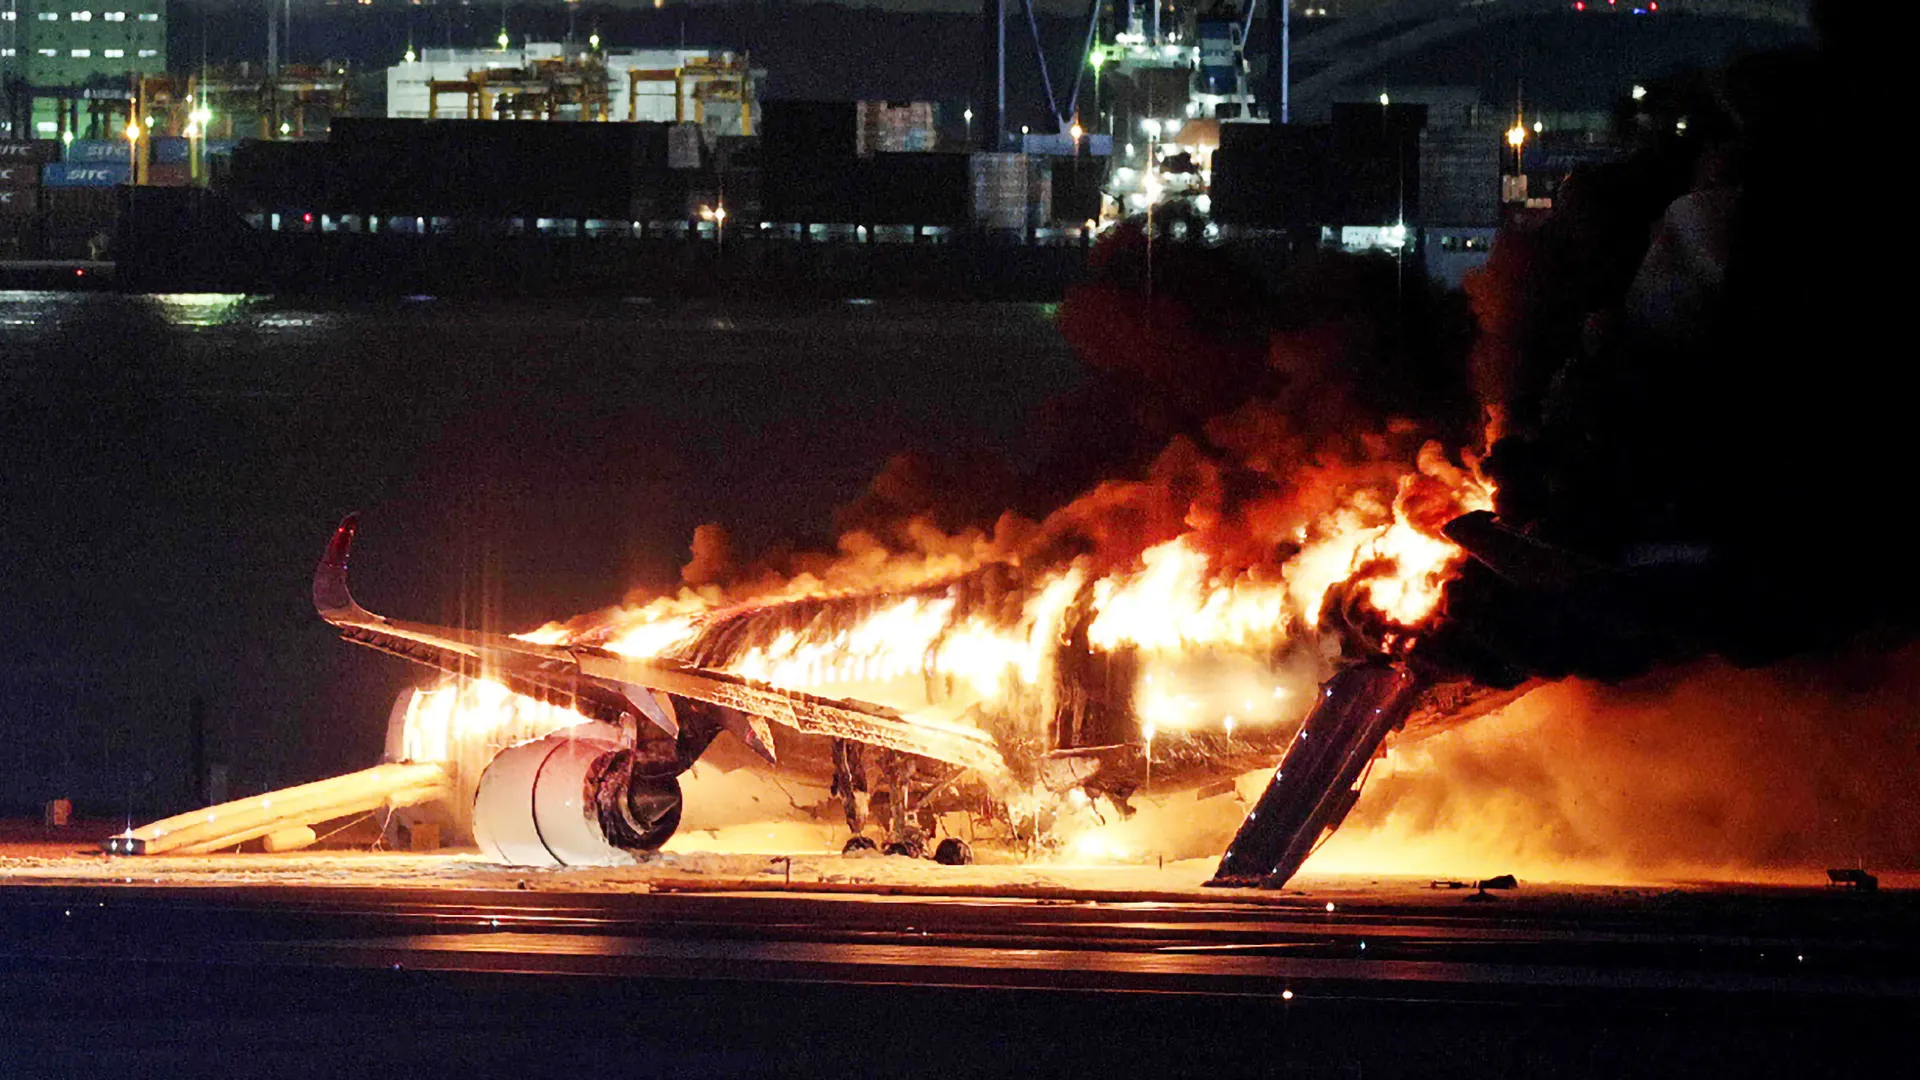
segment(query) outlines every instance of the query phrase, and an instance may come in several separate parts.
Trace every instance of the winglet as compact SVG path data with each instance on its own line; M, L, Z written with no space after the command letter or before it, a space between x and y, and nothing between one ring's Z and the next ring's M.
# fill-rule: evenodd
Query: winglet
M317 612L329 622L377 621L377 617L360 607L350 593L347 574L348 560L358 525L358 512L348 514L338 526L315 570L312 586L312 599Z

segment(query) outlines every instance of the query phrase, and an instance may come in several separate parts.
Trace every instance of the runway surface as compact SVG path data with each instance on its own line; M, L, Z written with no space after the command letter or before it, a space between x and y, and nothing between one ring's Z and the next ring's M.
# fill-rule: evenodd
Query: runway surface
M49 886L0 887L0 1075L549 1075L576 1068L621 1075L823 1074L1170 1075L1430 1075L1463 1067L1552 1075L1779 1074L1865 1063L1894 1050L1920 1005L1920 910L1912 894L1850 895L1813 890L1613 897L1525 889L1470 902L1465 893L1345 895L1330 913L1316 896L1183 903L654 891L647 894L411 888Z

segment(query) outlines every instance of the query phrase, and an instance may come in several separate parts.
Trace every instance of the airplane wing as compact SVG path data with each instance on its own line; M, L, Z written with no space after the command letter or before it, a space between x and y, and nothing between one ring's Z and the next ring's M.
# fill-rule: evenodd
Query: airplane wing
M359 519L351 513L341 522L316 569L311 590L316 611L347 640L463 677L490 679L528 697L568 706L590 717L617 723L622 712L646 717L670 736L679 733L672 700L675 696L721 706L729 729L770 762L775 756L768 720L801 732L865 743L999 776L1007 767L993 739L977 729L910 716L870 703L816 696L669 660L628 658L597 647L535 644L501 634L393 620L367 611L354 600L348 586L348 562Z

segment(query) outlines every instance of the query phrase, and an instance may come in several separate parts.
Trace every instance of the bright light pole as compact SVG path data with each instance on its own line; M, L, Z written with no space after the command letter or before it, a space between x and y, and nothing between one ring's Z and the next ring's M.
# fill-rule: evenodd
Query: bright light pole
M203 104L195 107L189 114L189 123L184 131L190 142L190 160L193 180L198 181L204 179L205 168L204 156L205 148L204 143L209 134L212 116L210 109Z
M123 134L129 144L130 184L136 186L139 182L138 144L144 130L138 120L130 118L128 125L124 129Z
M1100 119L1102 115L1101 96L1101 74L1106 58L1103 48L1096 48L1089 57L1089 63L1093 71L1095 87L1095 111L1096 129L1100 124Z

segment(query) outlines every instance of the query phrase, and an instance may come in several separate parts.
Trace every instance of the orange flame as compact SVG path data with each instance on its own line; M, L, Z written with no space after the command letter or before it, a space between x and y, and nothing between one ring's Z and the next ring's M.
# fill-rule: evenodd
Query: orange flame
M864 698L909 711L937 706L957 716L972 708L1004 709L1045 705L1045 682L1077 614L1085 616L1085 646L1097 655L1129 651L1141 659L1133 703L1143 726L1175 731L1217 725L1229 730L1293 720L1310 696L1299 691L1303 673L1278 670L1270 661L1287 648L1319 641L1323 606L1335 585L1352 585L1384 624L1413 632L1432 614L1461 552L1437 528L1459 512L1491 506L1491 485L1429 443L1394 485L1362 484L1291 536L1266 538L1293 551L1277 565L1233 566L1207 549L1208 535L1196 527L1142 549L1116 569L1101 572L1087 555L1036 568L1032 552L999 549L977 537L948 538L916 525L924 559L880 550L865 536L842 541L843 557L822 575L798 575L744 601L730 601L719 589L689 590L565 625L552 623L523 637L544 642L589 641L631 657L684 656L701 648L703 632L730 618L766 612L779 626L713 666L785 688ZM1012 602L983 606L966 601L968 576L996 567L1014 573L1020 582ZM863 599L853 617L788 608L798 600ZM1235 656L1252 661L1225 671L1221 660Z

